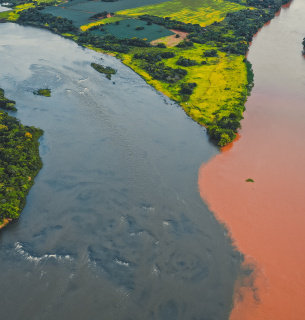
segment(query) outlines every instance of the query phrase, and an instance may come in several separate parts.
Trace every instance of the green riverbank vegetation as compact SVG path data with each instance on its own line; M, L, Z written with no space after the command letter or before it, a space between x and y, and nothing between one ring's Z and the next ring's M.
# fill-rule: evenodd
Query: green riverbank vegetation
M253 76L251 65L245 58L248 48L254 34L267 22L272 19L281 6L290 0L173 0L147 6L124 9L124 2L117 2L123 10L111 11L111 1L105 5L83 0L81 4L70 2L64 4L65 10L55 7L51 14L32 8L19 12L18 23L46 28L72 39L82 46L98 51L113 54L145 79L152 86L179 103L190 117L207 128L209 134L221 147L234 140L243 118L244 105L253 85ZM151 30L154 39L159 36L161 40L157 42L147 40ZM73 21L87 21L77 29ZM133 31L137 36L128 36L129 29ZM170 31L169 34L162 35L162 29ZM68 15L72 20L63 17Z
M18 218L26 202L26 196L34 182L34 178L42 167L42 163L39 154L39 144L38 140L44 132L40 129L23 125L14 117L10 116L7 112L0 110L0 226ZM1 93L4 93L1 88Z
M17 111L17 109L15 107L15 101L8 99L4 96L4 90L0 88L0 108L3 109L11 111Z

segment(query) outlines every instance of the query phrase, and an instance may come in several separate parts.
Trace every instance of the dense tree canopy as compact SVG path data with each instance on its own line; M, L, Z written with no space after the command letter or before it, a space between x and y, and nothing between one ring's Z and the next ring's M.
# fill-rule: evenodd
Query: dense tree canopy
M41 160L39 156L38 148L39 144L38 139L42 135L43 131L39 129L22 125L16 118L9 116L7 112L0 110L0 224L6 218L17 219L25 204L25 198L34 182L34 178L42 166Z

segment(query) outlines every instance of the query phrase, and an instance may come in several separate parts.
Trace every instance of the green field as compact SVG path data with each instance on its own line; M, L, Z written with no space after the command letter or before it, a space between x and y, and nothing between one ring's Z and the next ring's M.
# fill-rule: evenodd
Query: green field
M91 32L101 35L111 34L118 38L131 38L136 37L150 41L174 34L174 33L161 26L155 24L149 25L144 21L140 20L132 19L128 19L117 22L120 24L113 23L108 25L102 26L105 31L95 30ZM143 30L136 30L137 27L143 27Z
M143 6L145 7L123 10L116 13L134 17L145 14L154 15L162 17L166 17L187 23L198 24L205 26L210 24L216 21L220 21L224 19L228 12L232 12L245 9L245 7L236 3L223 0L174 0L155 5Z
M204 51L212 48L205 45L196 44L192 47L187 49L174 47L165 49L173 52L177 55L173 58L161 60L165 65L174 68L178 68L176 63L180 56L196 61L198 65L187 67L178 67L185 69L188 73L185 78L175 83L168 83L156 80L143 69L143 60L133 59L133 54L147 52L151 52L152 48L135 48L131 54L121 55L122 61L143 77L147 82L166 95L177 101L192 118L201 124L205 125L213 120L217 111L221 117L228 115L236 110L238 103L243 101L247 93L247 72L243 56L231 55L218 51L218 57L204 58L203 55ZM185 82L191 83L195 82L197 86L194 90L193 94L187 97L180 94L181 84ZM154 52L163 52L158 48L154 48ZM200 64L204 59L208 63Z

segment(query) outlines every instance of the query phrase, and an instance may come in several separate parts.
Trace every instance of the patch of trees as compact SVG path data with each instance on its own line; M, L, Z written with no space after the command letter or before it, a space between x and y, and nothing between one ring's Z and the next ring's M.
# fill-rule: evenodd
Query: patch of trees
M0 108L7 110L13 111L17 111L17 109L15 107L15 101L8 99L4 96L4 90L0 88Z
M156 52L138 53L134 54L133 58L135 59L139 59L144 60L148 63L155 63L161 61L162 59L166 59L171 58L175 56L175 53L170 51L166 51L162 52L163 51L155 53Z
M154 79L159 80L170 83L174 83L182 79L187 73L188 72L184 69L180 69L180 68L175 69L165 65L164 63L160 62L161 63L153 64L145 63L143 67L143 69L147 71Z
M193 82L195 83L182 83L181 85L180 94L189 95L191 95L192 94L195 87L197 87L197 83Z
M104 11L93 15L89 17L89 20L96 20L103 19L107 17L108 13L107 11Z
M184 40L182 41L176 45L176 47L181 48L185 48L190 47L194 45L193 41L188 40L188 41L186 40Z
M56 17L50 14L43 14L38 9L31 8L20 12L20 16L18 19L18 23L25 25L31 25L46 28L58 33L77 33L78 29L74 26L72 20L66 19L67 18Z
M81 45L89 45L106 50L123 53L128 53L131 46L136 47L151 47L150 43L146 40L138 38L131 38L119 39L112 35L98 36L100 35L93 34L87 31L87 32L80 33L78 38L77 43Z
M217 57L218 55L217 50L213 49L209 50L206 50L203 54L204 57Z
M181 55L178 60L177 59L176 64L182 66L186 67L198 65L198 63L194 60L182 57Z
M218 143L221 147L226 145L235 139L237 131L241 127L240 120L244 118L243 117L237 113L232 112L227 116L226 116L219 118L217 114L216 115L213 122L208 128L208 132L211 137L218 141Z
M99 64L93 63L91 63L91 66L100 73L102 73L106 75L107 79L111 80L111 76L114 74L116 74L116 70L110 67L105 67Z
M0 223L5 219L17 219L26 202L26 196L34 182L34 178L42 166L41 160L39 156L39 144L38 140L43 133L41 129L22 125L17 119L9 115L4 111L0 111Z

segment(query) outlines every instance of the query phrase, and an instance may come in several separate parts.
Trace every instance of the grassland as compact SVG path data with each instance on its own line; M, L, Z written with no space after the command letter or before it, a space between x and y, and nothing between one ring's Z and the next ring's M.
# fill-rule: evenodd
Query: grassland
M187 23L198 24L205 26L211 24L216 21L218 22L223 20L228 13L245 9L245 7L236 3L223 0L173 0L159 4L119 11L115 14L136 17L145 14L153 15L162 17L166 17Z
M151 48L136 48L129 54L120 55L122 61L140 75L151 85L180 104L189 116L201 124L206 125L212 122L216 114L221 117L227 116L232 112L236 112L236 108L240 109L239 102L244 100L247 93L247 72L243 56L232 55L221 52L218 52L218 57L203 57L204 52L212 48L206 45L196 44L188 49L173 47L165 50L175 52L175 57L168 59L162 59L162 63L172 68L177 68L177 60L181 57L187 58L197 62L197 66L179 67L187 70L187 75L181 80L174 83L168 83L156 80L144 69L143 60L133 59L133 55L139 52L143 53L147 52L151 52ZM191 95L182 95L180 92L182 83L196 83L197 86ZM154 48L156 52L161 50L158 48ZM202 64L203 60L207 64Z

